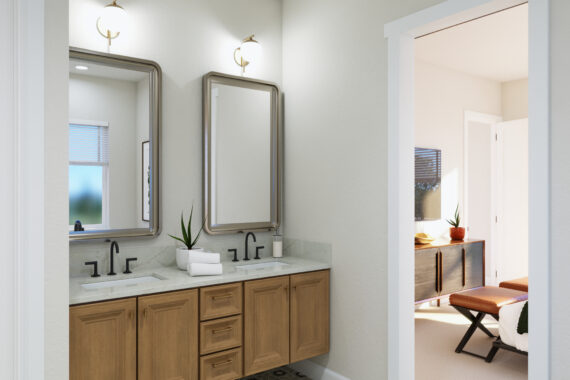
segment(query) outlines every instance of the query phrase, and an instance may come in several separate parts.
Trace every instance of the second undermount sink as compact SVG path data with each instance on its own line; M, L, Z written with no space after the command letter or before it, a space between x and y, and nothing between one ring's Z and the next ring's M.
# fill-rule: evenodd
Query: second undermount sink
M278 261L271 261L273 262L269 262L250 264L238 265L237 264L236 269L248 270L271 269L270 268L274 269L278 269L289 265L289 264Z
M155 275L148 275L150 276L145 276L130 278L114 280L103 281L88 283L81 284L81 287L85 289L98 289L114 287L123 286L135 285L139 284L155 282L163 280L163 279Z

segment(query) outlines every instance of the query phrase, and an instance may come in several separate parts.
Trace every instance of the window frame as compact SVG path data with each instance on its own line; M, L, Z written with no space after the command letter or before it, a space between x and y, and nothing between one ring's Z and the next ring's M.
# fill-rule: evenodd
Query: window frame
M71 161L68 156L68 166L98 166L102 167L102 224L82 224L82 227L87 231L94 231L108 229L110 224L109 205L109 200L110 196L109 191L109 183L110 157L106 163L97 163L86 161ZM68 123L68 129L70 125L87 126L94 127L109 128L109 123L104 121L97 121L81 119L70 119ZM69 224L69 231L74 231L74 224Z

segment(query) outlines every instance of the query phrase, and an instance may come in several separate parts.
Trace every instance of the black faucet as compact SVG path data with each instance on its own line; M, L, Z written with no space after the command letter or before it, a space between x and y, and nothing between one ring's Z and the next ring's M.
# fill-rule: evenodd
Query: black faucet
M245 241L245 255L244 260L247 261L249 260L248 255L248 242L250 234L253 238L253 241L256 242L256 237L253 232L249 232L246 234Z
M116 241L112 241L114 242L111 242L110 251L110 273L109 271L108 275L116 275L116 273L114 271L114 248L116 248L117 255L119 252L119 246L117 242Z

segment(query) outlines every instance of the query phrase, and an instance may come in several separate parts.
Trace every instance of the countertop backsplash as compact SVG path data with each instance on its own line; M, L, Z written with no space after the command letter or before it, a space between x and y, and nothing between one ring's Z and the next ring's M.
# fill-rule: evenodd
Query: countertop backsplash
M120 274L124 269L126 258L136 257L138 260L130 265L134 274L139 270L165 266L175 266L176 244L173 240L169 245L157 245L155 241L143 240L125 240L117 239L121 253L115 255L115 271ZM109 253L110 243L87 243L79 242L70 245L70 277L79 277L90 276L93 267L83 264L87 261L99 261L99 272L104 275L109 269ZM284 237L283 252L285 256L292 256L331 264L332 250L331 244ZM228 253L229 248L238 248L238 258L242 261L244 254L244 234L218 237L209 235L200 246L207 251L221 253L221 261L231 261L234 253ZM255 247L261 245L265 248L259 252L262 258L272 257L272 233L256 233L257 242L249 241L249 255L250 259L255 256Z
M136 257L137 261L129 265L135 274L138 269L145 269L163 266L175 266L175 261L177 244L172 238L170 244L158 245L156 241L146 240L127 240L117 239L119 246L120 253L115 255L115 272L120 273L124 270L126 258ZM103 274L109 271L109 255L110 243L77 242L70 245L70 277L78 277L90 275L93 267L83 264L87 261L98 261L99 272ZM238 248L238 258L242 261L244 254L245 234L233 235L219 237L211 236L198 246L210 252L220 252L222 261L231 261L234 253L228 253L229 248ZM255 246L265 246L260 252L260 257L265 258L272 256L272 235L266 232L256 234L257 242L249 241L249 258L255 257Z

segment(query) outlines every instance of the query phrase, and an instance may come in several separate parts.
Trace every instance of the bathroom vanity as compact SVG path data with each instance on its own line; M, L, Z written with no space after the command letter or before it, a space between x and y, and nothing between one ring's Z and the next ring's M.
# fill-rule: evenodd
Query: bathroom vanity
M239 378L326 353L329 349L329 265L290 257L278 261L287 265L250 270L231 263L224 263L224 275L212 277L189 277L187 273L171 267L155 270L152 274L163 280L149 283L102 288L90 288L82 285L94 283L82 278L73 279L71 290L70 323L70 379L140 379L230 380ZM261 264L276 262L272 260L261 260ZM87 298L97 301L84 303Z
M329 349L329 264L294 257L255 260L251 264L222 262L222 275L193 277L173 266L149 266L150 254L142 257L140 249L131 257L125 257L126 264L123 272L114 269L114 258L119 249L117 242L111 241L108 276L100 277L98 270L106 263L101 258L85 262L93 271L92 277L78 276L70 278L70 380L233 380L326 353ZM100 242L121 238L130 239L159 237L161 225L160 189L161 67L155 62L128 57L70 48L70 174L70 183L93 183L92 187L78 186L77 194L70 193L70 242ZM211 235L244 232L246 238L244 262L248 262L248 238L254 231L277 232L281 222L281 98L278 86L268 82L212 72L203 77L203 210L204 230ZM184 194L179 207L183 209L191 203ZM130 262L141 264L131 271ZM179 221L177 213L166 217ZM256 259L262 245L256 247Z

